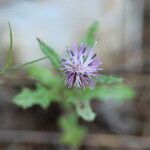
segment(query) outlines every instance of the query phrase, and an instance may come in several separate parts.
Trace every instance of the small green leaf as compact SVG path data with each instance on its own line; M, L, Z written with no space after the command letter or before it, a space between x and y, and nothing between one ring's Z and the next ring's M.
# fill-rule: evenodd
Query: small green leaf
M98 32L99 28L99 24L97 21L93 23L88 30L85 37L84 42L85 43L90 46L93 46L95 44L96 40L96 33Z
M135 91L133 90L134 89L128 86L123 84L118 84L120 85L106 86L102 86L96 89L95 96L98 98L100 98L100 100L113 100L119 102L130 100L132 100L135 96Z
M62 143L70 145L71 147L78 148L76 147L80 146L81 143L84 137L85 137L86 129L82 127L79 124L78 126L77 117L73 114L70 115L62 117L59 121L59 124L61 128L63 131L63 132L61 140Z
M57 69L60 67L60 57L59 56L54 49L50 47L42 41L39 39L37 39L38 42L40 47L43 52L49 59L54 67Z
M12 31L10 23L9 24L8 22L9 26L10 40L9 49L6 63L4 67L3 67L1 71L0 69L0 76L7 72L10 67L11 67L13 60L13 53L12 55L13 47L13 40Z
M51 102L57 98L57 93L53 90L46 89L46 88L39 84L38 83L36 90L31 90L27 88L24 88L21 93L14 97L13 102L17 105L25 109L28 108L32 107L34 105L39 105L43 108L47 108Z
M123 78L114 76L102 75L98 78L100 79L97 79L97 82L103 84L111 84L122 83L123 82Z
M79 116L85 120L88 121L93 121L94 120L96 115L92 110L90 104L90 102L88 101L76 101L75 104L76 111L78 115Z

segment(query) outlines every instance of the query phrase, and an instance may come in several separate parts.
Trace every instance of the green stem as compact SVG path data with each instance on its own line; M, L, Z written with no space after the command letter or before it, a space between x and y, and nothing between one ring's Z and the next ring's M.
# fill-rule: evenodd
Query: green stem
M10 39L9 44L10 42L9 46L10 44L9 49L6 63L2 69L0 71L0 76L4 75L7 71L7 69L8 71L12 63L12 59L13 55L12 53L13 47L13 39L11 26L9 22L8 23L9 27Z
M48 58L49 57L44 57L37 59L23 64L20 64L12 66L9 70L12 70L20 68L25 67L32 64L40 61Z

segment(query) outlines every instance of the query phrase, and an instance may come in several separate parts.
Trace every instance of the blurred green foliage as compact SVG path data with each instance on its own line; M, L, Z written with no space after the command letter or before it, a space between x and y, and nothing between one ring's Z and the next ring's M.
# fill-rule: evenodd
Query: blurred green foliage
M60 118L59 122L60 126L63 130L63 132L61 140L62 143L70 145L70 146L75 148L79 145L81 144L82 140L85 136L86 130L85 128L80 126L78 123L78 122L77 118L75 114L70 114L65 116L64 116Z
M28 68L28 75L33 78L37 80L36 87L34 90L27 88L23 88L19 94L14 97L13 102L17 105L23 108L28 108L34 105L39 105L43 108L47 108L52 102L57 101L65 109L66 113L59 121L60 126L63 131L62 140L63 143L71 145L75 147L79 146L85 134L86 129L85 129L78 124L78 116L87 121L91 121L95 119L96 114L92 110L90 103L93 98L97 98L97 99L102 101L111 100L119 102L123 102L128 100L132 100L134 98L135 94L134 90L130 87L124 84L122 78L113 76L105 75L100 76L97 80L97 84L93 90L89 88L83 89L85 90L74 88L67 88L64 84L63 77L58 71L60 64L60 58L56 51L52 48L51 48L46 44L42 41L38 39L39 46L44 53L49 59L53 66L53 70L40 67L33 66ZM95 42L96 34L98 30L99 25L96 21L89 29L84 40L88 45L93 45ZM71 114L72 115L68 115L68 113Z
M128 100L132 100L135 96L135 91L130 87L124 84L116 84L118 85L107 86L103 86L99 87L98 91L100 92L97 93L97 97L102 100L111 100L119 102L123 102Z
M10 36L9 34L10 38L10 44L7 58L6 63L2 69L0 71L0 76L4 75L10 68L12 64L13 60L13 51L12 53L13 49L13 40L12 31L10 23L8 23L9 25L9 30Z
M49 69L42 67L32 66L27 69L29 76L34 78L45 85L46 85L53 88L57 88L57 89L64 83L63 80L62 81L59 75L54 73Z
M93 46L95 44L96 40L96 34L98 33L99 29L99 22L97 21L95 21L89 28L87 31L87 32L84 39L83 38L83 43L87 44L89 46Z
M101 75L99 79L97 79L97 82L103 84L111 84L122 83L123 82L123 78L119 77L117 77L110 75Z
M90 105L90 101L89 100L87 101L79 101L77 100L74 102L75 104L77 115L84 119L84 120L89 121L93 121L94 120L96 115L92 110Z

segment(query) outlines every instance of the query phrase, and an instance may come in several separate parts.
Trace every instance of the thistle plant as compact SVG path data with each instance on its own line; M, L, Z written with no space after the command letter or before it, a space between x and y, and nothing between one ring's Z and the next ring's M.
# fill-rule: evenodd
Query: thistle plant
M82 44L79 46L76 44L74 44L74 46L68 50L69 58L68 60L64 59L61 59L62 68L60 69L64 71L65 79L66 77L65 82L68 87L75 87L79 88L81 87L85 89L85 87L89 86L90 88L94 88L95 84L94 80L92 79L99 76L99 72L97 72L103 69L100 67L102 63L96 56L96 53L93 52L93 47L88 46L84 44Z
M78 123L78 116L86 121L92 121L96 118L96 113L92 111L90 104L94 97L98 100L104 101L111 100L119 102L123 102L127 100L132 100L135 94L133 89L123 83L123 79L120 77L111 76L107 75L100 75L102 68L102 61L98 57L94 51L94 46L96 39L96 34L98 30L98 23L96 22L91 25L82 41L83 44L75 44L70 48L68 50L68 58L66 59L61 58L55 50L47 45L46 43L37 38L40 48L47 57L36 60L30 62L25 64L13 66L9 64L1 73L12 68L27 67L28 76L36 79L36 87L34 90L26 87L23 87L20 93L13 98L13 102L24 109L30 108L34 105L40 105L44 109L48 108L50 104L54 102L58 102L64 109L65 113L58 120L60 126L63 131L63 133L61 141L65 144L67 144L73 147L79 147L86 133L86 129ZM49 59L53 68L51 69L44 68L42 67L32 66L30 65L36 62L45 59L45 58ZM12 45L12 34L10 34L10 41L11 45ZM12 56L12 46L11 46L10 51Z

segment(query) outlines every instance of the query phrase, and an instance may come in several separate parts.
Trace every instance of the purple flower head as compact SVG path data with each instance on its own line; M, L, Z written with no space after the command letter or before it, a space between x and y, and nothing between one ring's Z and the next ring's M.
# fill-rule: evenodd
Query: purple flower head
M65 79L66 79L65 82L68 86L69 88L72 87L79 87L84 88L88 86L91 88L94 88L95 83L93 79L99 76L99 71L103 69L100 67L102 63L96 56L96 53L93 52L93 47L89 47L86 45L80 44L82 45L78 46L75 43L74 46L70 49L68 50L69 58L70 59L61 59L62 65L61 71L62 70L64 71Z

